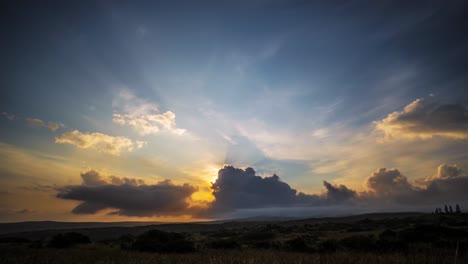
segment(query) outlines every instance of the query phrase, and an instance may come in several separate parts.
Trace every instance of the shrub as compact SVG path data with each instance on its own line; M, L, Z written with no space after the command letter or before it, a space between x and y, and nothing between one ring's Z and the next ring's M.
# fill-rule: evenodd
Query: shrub
M117 240L118 246L119 244L120 249L131 249L134 242L135 242L135 238L133 236L129 235L121 235Z
M150 230L137 237L136 241L132 244L132 249L140 251L152 252L165 253L182 253L191 252L195 250L193 242L188 240L181 234L172 232L168 232L157 230Z
M329 239L327 240L321 241L318 245L318 250L324 252L332 252L336 251L340 249L340 246L338 242L334 239Z
M50 247L57 248L66 248L79 244L87 244L91 243L91 240L86 236L82 234L75 232L68 232L70 233L61 234L61 233L54 236L52 238L49 242L48 246Z
M305 238L301 237L297 237L286 241L285 244L287 250L294 251L302 252L309 251L310 249Z
M236 249L240 248L240 246L238 242L236 240L232 239L216 239L218 240L213 240L209 245L210 248L217 249Z
M253 231L251 232L247 233L242 237L245 238L243 239L256 241L261 240L270 240L274 238L275 237L275 233L266 231Z
M352 250L367 251L375 249L375 242L376 242L373 236L353 236L342 239L340 242L341 245L347 249Z

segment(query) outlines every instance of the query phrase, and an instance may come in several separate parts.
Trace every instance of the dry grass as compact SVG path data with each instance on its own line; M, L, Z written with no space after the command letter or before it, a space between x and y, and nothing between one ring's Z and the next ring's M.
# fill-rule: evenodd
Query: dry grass
M269 250L245 250L241 251L217 250L186 254L156 254L132 252L98 246L90 246L67 249L33 249L25 247L11 246L1 246L0 251L0 263L19 264L25 264L82 263L117 264L123 263L134 264L146 264L153 263L168 264L173 263L214 264L218 263L229 264L251 264L262 263L275 264L298 263L335 263L339 264L352 263L386 263L422 263L427 264L450 263L454 263L453 253L446 251L428 251L424 253L412 254L391 253L387 254L347 252L338 252L326 254L317 254L297 253ZM468 263L467 256L458 258L458 263Z

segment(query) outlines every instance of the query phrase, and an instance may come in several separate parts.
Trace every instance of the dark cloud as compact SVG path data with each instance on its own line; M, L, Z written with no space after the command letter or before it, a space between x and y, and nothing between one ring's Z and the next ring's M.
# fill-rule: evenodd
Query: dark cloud
M437 175L433 178L428 178L426 188L422 192L422 196L435 201L444 201L448 202L452 201L459 202L468 201L468 192L466 191L468 187L468 175L455 165L443 164L438 167L437 171Z
M406 193L411 192L413 189L412 185L408 182L407 178L404 176L396 169L387 170L386 168L381 168L374 173L365 181L366 185L370 191L379 196L393 196L400 195Z
M357 197L357 193L355 191L350 189L343 185L333 185L327 182L328 181L323 181L323 183L327 191L325 195L327 201L330 203L334 204L352 200L353 199Z
M213 194L215 198L214 206L224 208L253 208L277 206L288 206L295 202L297 191L284 182L280 181L279 177L275 175L263 178L255 175L255 172L252 168L242 169L235 168L231 166L227 166L218 171L218 179L212 184Z
M450 178L456 177L458 176L462 176L462 170L455 165L443 164L438 167L437 176L437 178L445 179Z
M83 181L83 185L92 186L107 185L105 184L121 185L123 184L136 186L139 185L144 185L145 183L143 180L139 179L123 177L111 176L109 176L106 178L100 176L99 173L93 170L81 174L81 177Z
M392 113L382 120L375 122L377 130L382 130L387 138L431 138L435 136L458 139L468 139L468 110L465 105L459 104L439 104L422 99L418 99L405 107L402 111Z
M107 180L106 182L96 171L92 170L89 171L85 173L81 173L81 177L83 181L83 185L90 186L96 186L103 185L107 184Z
M407 177L403 175L396 169L389 170L382 168L375 172L366 180L366 184L369 190L360 194L361 203L370 204L387 203L391 203L403 205L411 205L415 206L429 204L436 204L454 202L460 202L458 203L468 202L468 192L465 191L468 186L468 175L464 174L459 168L454 165L443 164L438 167L436 176L425 180L421 186L414 185L408 182Z
M468 176L454 165L443 164L438 167L437 174L431 178L427 178L419 185L412 184L398 169L380 168L365 180L366 192L357 192L344 185L334 185L326 181L322 182L326 190L320 194L305 194L292 188L275 174L268 177L257 176L253 168L242 169L231 166L226 166L218 171L218 179L211 185L215 199L204 207L190 206L189 200L191 195L198 189L188 184L176 185L167 180L153 185L146 185L142 180L112 176L102 178L97 171L90 171L81 174L83 181L82 185L67 186L59 189L58 198L81 201L81 203L71 211L77 214L93 214L105 209L115 209L111 214L130 216L166 216L189 215L196 217L235 217L251 215L255 212L266 212L270 214L292 213L297 214L302 213L312 215L316 212L330 212L332 207L343 213L355 212L395 210L403 208L429 208L445 203L458 203L463 204L468 202L468 194L465 190L468 186Z
M228 211L242 209L284 207L319 206L329 204L338 204L350 200L356 196L356 192L349 189L344 185L334 186L327 182L323 182L326 188L326 192L320 195L311 195L299 192L284 182L275 174L269 177L262 177L255 175L255 171L251 168L241 169L226 165L223 169L219 170L217 180L212 184L213 194L215 199L210 208L215 212L220 211Z
M197 191L197 188L188 184L176 185L167 180L158 183L153 185L146 185L143 181L134 179L122 178L112 176L107 179L103 178L96 171L91 171L81 174L83 181L83 185L66 186L60 189L57 198L81 201L83 202L71 211L77 214L93 214L105 209L116 209L112 214L131 216L159 216L163 215L172 216L189 214L190 206L188 201L193 193Z

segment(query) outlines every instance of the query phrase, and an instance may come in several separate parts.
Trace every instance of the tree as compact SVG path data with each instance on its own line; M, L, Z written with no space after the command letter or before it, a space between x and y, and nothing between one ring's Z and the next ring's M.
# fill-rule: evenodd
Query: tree
M447 205L445 205L444 208L445 213L448 214L449 212Z
M453 210L451 205L450 204L449 209L450 214L453 214Z
M461 214L461 210L458 204L456 204L456 210L455 211L457 214Z

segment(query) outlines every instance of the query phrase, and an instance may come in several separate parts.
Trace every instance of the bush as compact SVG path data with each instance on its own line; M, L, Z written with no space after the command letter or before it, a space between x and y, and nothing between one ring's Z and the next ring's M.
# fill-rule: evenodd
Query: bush
M286 249L292 251L305 252L310 250L310 249L305 238L301 237L297 237L286 241L285 243Z
M120 248L121 249L131 249L134 242L135 242L135 238L133 236L129 235L121 235L117 240L118 245Z
M341 248L339 242L334 239L330 239L322 241L318 244L318 250L322 252L334 252L340 249Z
M209 245L210 248L217 249L239 249L240 247L239 243L236 240L232 239L216 239L218 240L213 240Z
M367 251L375 249L376 242L373 236L352 236L348 237L341 240L340 243L343 247L350 250Z
M87 244L91 243L91 240L86 236L82 234L75 232L68 232L70 233L61 234L61 233L54 236L52 238L49 242L48 246L50 247L57 248L66 248L79 244Z
M389 252L394 251L406 251L407 249L407 244L399 240L398 233L394 231L387 229L380 234L377 241L376 247L381 251Z
M136 241L132 244L132 249L140 251L152 252L165 253L182 253L191 252L195 250L193 242L188 240L181 234L172 232L168 232L157 230L150 230L137 237Z
M255 241L262 240L270 240L274 238L275 237L275 233L266 231L251 231L253 232L246 233L243 237L244 239L249 240Z

